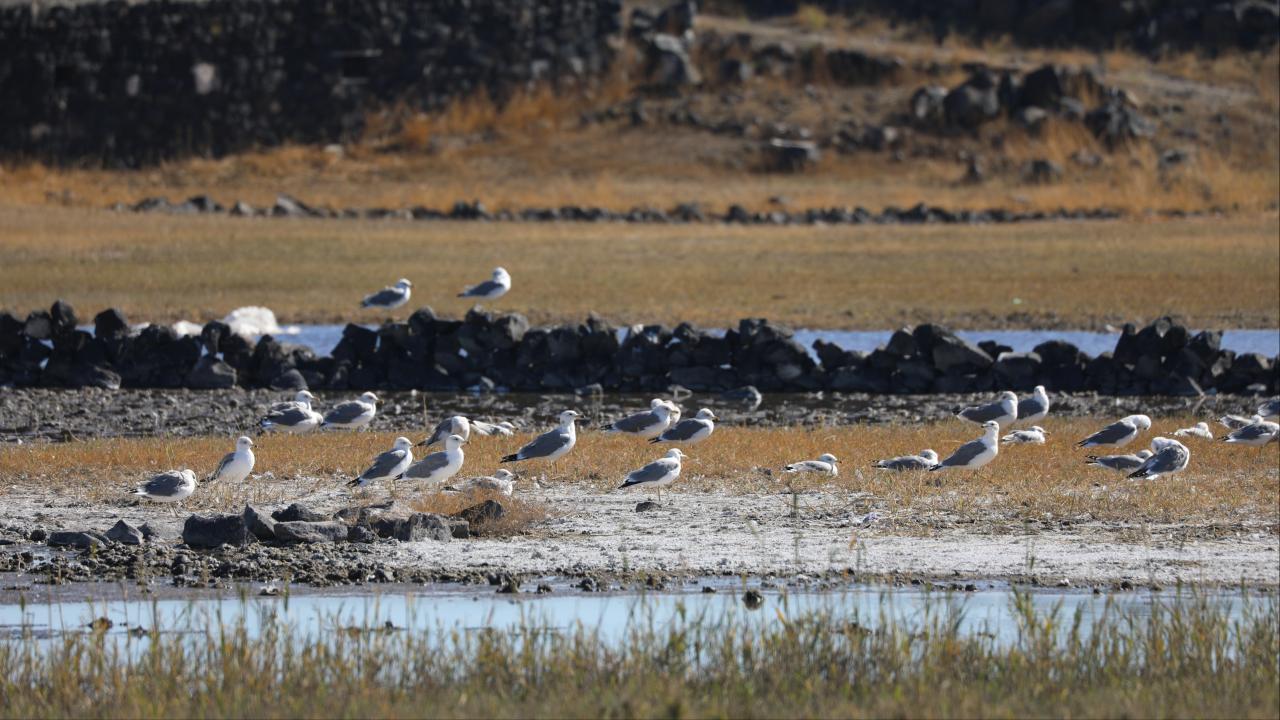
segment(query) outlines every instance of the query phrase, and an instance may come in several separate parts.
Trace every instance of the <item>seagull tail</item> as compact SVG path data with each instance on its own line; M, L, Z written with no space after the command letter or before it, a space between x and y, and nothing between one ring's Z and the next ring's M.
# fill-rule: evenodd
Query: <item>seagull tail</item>
M500 462L505 463L510 462L514 462L519 460L518 453L514 453L512 454L506 455L501 458Z
M1085 463L1087 465L1092 465L1098 463L1099 456L1095 455L1087 455Z
M1131 479L1146 477L1147 471L1144 469L1140 469L1126 476Z
M661 442L662 442L662 438L663 437L659 436L658 437L652 438L647 441L651 444L657 444Z
M613 423L609 423L599 427L599 430L603 432L608 432L613 431L614 427Z
M358 477L346 483L348 487L353 487L358 486L363 483L363 477Z
M928 468L929 472L932 472L941 470L945 467L942 463L938 463Z

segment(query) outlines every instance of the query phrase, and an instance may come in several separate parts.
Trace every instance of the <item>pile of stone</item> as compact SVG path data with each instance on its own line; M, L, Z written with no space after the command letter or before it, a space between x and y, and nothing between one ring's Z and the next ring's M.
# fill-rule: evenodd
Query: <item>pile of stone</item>
M1091 359L1070 343L1050 340L1023 354L991 342L969 343L941 326L927 324L895 332L887 344L871 353L848 351L819 340L812 355L788 330L761 319L746 319L722 334L690 326L634 325L623 332L594 315L581 324L532 328L522 315L471 311L461 320L438 318L430 308L419 309L403 322L389 322L374 330L350 323L330 356L321 357L305 347L286 344L266 335L253 344L218 320L206 324L199 335L179 336L169 326L149 325L134 333L119 310L107 310L94 317L94 332L78 329L75 311L59 300L49 311L32 311L25 320L0 312L0 385L59 387L224 389L233 387L295 389L566 392L586 389L632 392L663 391L675 384L696 391L724 391L748 385L765 392L967 393L1000 389L1028 390L1039 383L1054 391L1095 391L1108 394L1194 395L1210 389L1226 393L1276 393L1280 361L1260 355L1222 350L1220 331L1193 334L1165 317L1140 330L1126 324L1114 351Z

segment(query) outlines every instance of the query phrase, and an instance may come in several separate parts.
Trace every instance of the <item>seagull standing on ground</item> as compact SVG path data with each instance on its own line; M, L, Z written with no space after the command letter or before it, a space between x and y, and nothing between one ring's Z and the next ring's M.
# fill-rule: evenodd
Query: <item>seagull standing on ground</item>
M429 484L441 484L457 474L461 469L465 459L462 448L464 438L456 434L452 434L444 439L445 450L429 454L411 465L404 472L402 478L406 480L422 480Z
M671 420L670 405L662 399L654 398L651 402L650 410L625 417L619 420L602 426L601 431L608 433L619 433L631 435L645 439L651 439L659 435L669 427Z
M365 392L357 400L341 403L330 410L323 418L322 429L348 429L353 430L368 426L376 414L378 398L373 392Z
M1076 443L1077 447L1123 447L1137 438L1140 433L1151 428L1151 420L1147 415L1137 414L1128 416L1106 427L1090 436Z
M643 467L628 474L623 484L617 489L623 489L636 486L654 487L658 494L658 502L661 503L661 492L662 488L672 483L679 477L682 467L682 459L687 456L678 448L669 449L665 456L648 464Z
M515 453L502 457L500 462L515 462L533 459L543 459L549 464L554 462L569 452L576 445L576 430L574 422L579 415L576 411L566 410L559 414L559 426L538 436Z
M885 469L899 472L904 471L910 471L927 470L938 464L939 459L937 453L931 449L925 449L917 455L901 456L877 461L874 466L879 469Z
M1006 445L1015 444L1036 444L1041 445L1045 444L1047 432L1041 427L1037 425L1028 429L1016 431L1006 435L1001 439L1001 443Z
M1156 479L1163 475L1169 475L1182 471L1188 466L1190 458L1190 451L1186 446L1176 440L1160 437L1155 437L1152 442L1153 455L1146 459L1140 467L1128 475L1129 478L1137 478Z
M1173 434L1176 437L1194 437L1210 440L1215 439L1207 423L1202 421L1190 427L1175 430Z
M1141 467L1146 460L1151 457L1152 451L1144 449L1135 454L1122 454L1101 456L1093 455L1087 456L1086 464L1126 473L1131 472Z
M1033 390L1032 396L1019 400L1017 407L1017 424L1026 425L1036 424L1043 420L1048 414L1051 404L1044 385L1037 385Z
M235 484L242 482L250 475L255 463L255 457L251 449L254 443L248 436L240 436L236 442L236 447L234 451L224 456L215 470L208 478L207 482L222 480Z
M505 468L497 470L492 476L486 476L469 479L455 487L447 488L462 493L467 493L481 491L496 492L509 497L513 494L516 475Z
M408 280L401 278L392 286L383 289L364 298L361 305L362 308L376 308L388 310L399 308L410 300L412 283Z
M976 470L986 465L997 457L999 450L998 438L999 434L999 423L992 421L985 421L983 425L984 433L982 437L966 443L944 460L928 469L932 472L951 468L959 468Z
M285 402L276 404L260 422L261 429L267 432L306 433L320 426L324 419L322 415L311 408L311 393L302 390L295 401Z
M197 482L195 473L190 468L174 471L168 471L157 475L138 487L133 494L159 503L178 503L190 496L195 490ZM172 510L176 516L176 504Z
M368 468L357 477L347 484L351 486L364 486L373 482L398 478L404 473L413 462L412 447L411 441L404 437L398 437L394 442L392 449L377 455Z
M827 453L814 460L806 460L784 466L783 472L793 474L806 474L813 473L829 475L834 477L838 475L838 459L833 454Z
M1018 419L1018 399L1015 393L1008 391L1004 391L999 395L999 399L994 402L984 405L967 407L957 412L957 417L978 424L984 424L989 421L993 421L1003 426L1010 425Z
M427 447L444 440L450 435L459 435L465 443L469 438L472 428L471 422L465 416L455 415L440 422L435 428L431 436L417 444L418 447Z
M512 283L511 275L503 267L498 267L493 270L491 279L466 288L456 297L465 298L474 298L482 300L494 300L503 296L510 290Z
M701 408L694 418L686 419L674 424L657 436L649 440L650 443L678 443L691 445L706 439L714 432L716 417L712 411L706 408Z

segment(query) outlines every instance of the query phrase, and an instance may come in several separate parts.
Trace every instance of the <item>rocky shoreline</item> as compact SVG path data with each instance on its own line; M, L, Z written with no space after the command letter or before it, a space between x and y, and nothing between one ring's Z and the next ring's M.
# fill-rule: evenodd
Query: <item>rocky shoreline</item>
M815 359L790 330L763 319L744 319L723 334L691 326L635 325L623 331L593 314L584 323L532 328L525 316L472 310L461 320L439 318L430 307L419 308L403 322L388 321L376 330L348 323L330 356L265 335L254 344L221 321L207 322L199 335L180 335L170 326L148 325L135 332L121 311L108 309L93 317L93 333L81 329L73 307L57 300L49 310L34 310L24 319L0 311L0 386L218 389L243 388L463 392L572 392L589 396L606 392L662 393L675 386L697 392L834 392L885 394L977 393L1001 390L1028 391L1041 384L1051 392L1091 392L1120 396L1143 395L1203 396L1206 392L1271 395L1280 387L1280 360L1256 354L1221 349L1221 330L1194 333L1166 316L1141 329L1126 323L1113 351L1092 358L1067 341L1049 340L1024 353L988 340L972 344L941 325L925 324L896 331L885 345L870 353L847 350L821 340L814 342Z

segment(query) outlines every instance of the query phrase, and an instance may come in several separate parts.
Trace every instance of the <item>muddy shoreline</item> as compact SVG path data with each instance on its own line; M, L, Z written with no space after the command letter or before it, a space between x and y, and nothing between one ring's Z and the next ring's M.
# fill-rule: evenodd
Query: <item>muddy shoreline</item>
M259 420L272 403L291 398L291 393L262 390L198 390L0 389L0 442L67 441L122 437L234 435L256 432ZM738 426L779 427L890 423L910 424L949 417L957 407L989 401L990 394L922 395L890 395L846 393L768 394L757 408L713 394L694 394L678 401L685 410L711 406L725 423ZM607 394L594 396L563 394L475 394L392 392L379 394L383 403L370 428L375 431L418 431L456 413L488 421L509 420L525 433L552 424L560 411L569 407L584 415L583 427L591 428L648 406L650 395ZM1201 398L1167 397L1121 397L1084 393L1053 395L1053 414L1062 417L1119 417L1139 411L1155 417L1192 414L1252 413L1260 399L1250 396L1212 395ZM321 412L355 394L316 391Z

